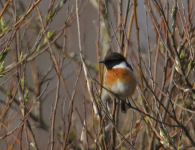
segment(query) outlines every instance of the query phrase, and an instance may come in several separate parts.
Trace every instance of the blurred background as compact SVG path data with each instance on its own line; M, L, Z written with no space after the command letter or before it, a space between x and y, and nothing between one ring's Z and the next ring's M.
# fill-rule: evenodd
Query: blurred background
M194 57L194 12L194 0L181 1L139 0L65 0L38 0L34 1L16 0L1 0L0 5L0 17L1 21L0 36L0 141L1 149L111 149L190 149L195 146L194 123L194 85L195 73L194 68L195 64ZM100 66L98 62L103 59L109 49L122 53L133 67L138 86L131 100L131 104L140 111L130 108L126 114L122 114L117 104L113 107L113 102L102 96L102 89L98 83L103 85L105 70L104 66Z

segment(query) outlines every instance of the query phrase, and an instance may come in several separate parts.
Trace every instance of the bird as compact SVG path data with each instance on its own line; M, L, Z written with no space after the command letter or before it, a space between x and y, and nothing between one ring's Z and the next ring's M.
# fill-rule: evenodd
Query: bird
M131 66L127 61L125 57L121 54L116 52L111 52L113 51L109 50L106 55L104 59L98 63L102 63L105 65L106 69L105 77L104 81L104 85L105 87L108 91L108 93L111 98L112 99L116 97L116 94L121 102L121 109L122 113L126 113L127 110L126 105L126 98L131 98L135 91L137 83L133 70Z

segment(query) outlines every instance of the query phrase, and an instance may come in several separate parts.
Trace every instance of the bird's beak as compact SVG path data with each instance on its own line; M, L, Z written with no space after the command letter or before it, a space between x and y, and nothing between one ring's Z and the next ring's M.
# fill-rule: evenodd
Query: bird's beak
M98 63L105 63L105 60L101 61Z

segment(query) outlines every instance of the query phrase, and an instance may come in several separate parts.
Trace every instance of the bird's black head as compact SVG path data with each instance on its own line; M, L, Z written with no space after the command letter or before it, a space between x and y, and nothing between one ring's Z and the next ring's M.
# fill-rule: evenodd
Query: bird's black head
M98 62L100 63L104 63L107 69L108 70L112 69L114 66L120 64L122 62L126 62L126 61L125 57L121 54L116 52L111 52L113 51L109 50L106 55L103 61Z

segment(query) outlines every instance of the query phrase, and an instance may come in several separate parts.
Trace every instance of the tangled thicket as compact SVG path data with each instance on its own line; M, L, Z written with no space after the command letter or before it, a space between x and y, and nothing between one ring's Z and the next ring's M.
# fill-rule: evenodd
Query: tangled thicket
M195 28L195 5L194 0L175 0L171 1L151 0L138 1L134 0L67 0L59 1L53 0L49 1L45 0L28 1L16 0L1 0L0 5L0 93L0 147L7 149L132 149L192 149L195 145L195 121L194 117L195 111L195 59L194 42ZM112 100L109 104L101 99L102 95L104 76L105 70L98 63L104 56L108 49L122 53L133 67L138 85L135 93L130 102L132 106L125 115L120 113L118 101Z

